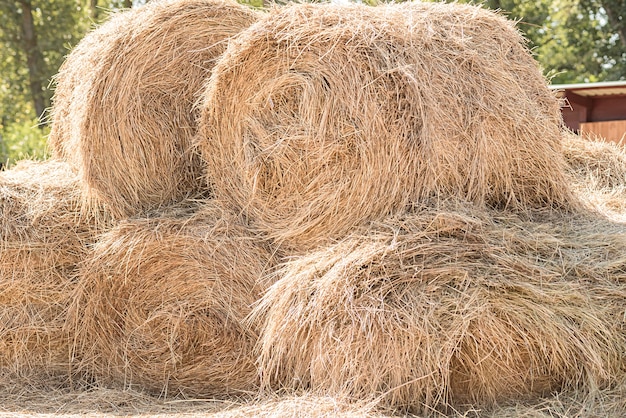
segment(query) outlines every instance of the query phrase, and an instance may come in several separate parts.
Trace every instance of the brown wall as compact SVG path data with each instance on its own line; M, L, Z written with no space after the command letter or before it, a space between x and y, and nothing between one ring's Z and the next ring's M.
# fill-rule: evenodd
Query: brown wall
M617 120L626 120L626 96L615 97L611 96L612 97L600 97L593 100L593 106L589 122Z
M620 143L626 138L626 120L620 120L618 121L588 122L580 124L581 128L580 129L581 135L593 139L599 137L605 140Z
M619 120L626 120L626 95L621 96L589 97L582 97L573 95L569 92L565 92L569 105L562 108L562 113L565 124L574 131L579 131L581 127L580 123Z
M573 131L577 132L580 127L580 121L587 118L582 114L585 110L578 106L570 104L570 107L563 107L561 110L563 118L565 125Z

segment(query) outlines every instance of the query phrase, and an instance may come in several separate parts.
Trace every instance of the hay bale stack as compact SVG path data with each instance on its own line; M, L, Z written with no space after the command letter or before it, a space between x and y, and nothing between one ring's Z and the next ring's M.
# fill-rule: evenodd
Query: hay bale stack
M247 214L254 224L272 238L298 249L312 248L330 238L339 238L356 225L403 209L407 202L433 197L458 197L497 207L520 208L569 205L572 198L564 177L560 138L560 108L514 25L495 13L470 5L433 3L409 3L369 7L361 5L303 4L277 9L236 38L214 69L206 90L197 142L207 163L208 178L216 193Z
M255 329L245 326L242 322L259 296L260 290L256 282L268 266L270 255L234 218L224 214L211 201L201 213L191 216L175 217L163 215L157 218L124 221L101 238L82 270L68 327L76 338L76 352L83 360L84 368L104 383L138 387L165 396L175 395L210 396L253 390L257 385L258 378L252 350L257 335Z
M598 141L582 138L574 133L565 133L563 141L563 150L568 170L572 176L575 184L600 189L626 189L626 152L624 147L611 142Z
M563 149L567 165L567 170L571 178L571 183L575 192L586 205L612 219L619 222L626 222L626 152L623 147L614 143L584 139L577 135L570 133L564 134Z
M470 403L477 408L550 394L558 390L579 390L587 393L610 383L622 367L625 347L624 319L626 232L622 226L591 218L551 219L541 224L469 207L430 208L399 218L388 219L335 244L287 262L276 274L276 279L253 314L263 325L259 346L260 370L265 388L311 389L314 393L361 399L377 399L387 406L422 411L440 410L449 404L457 408Z
M257 19L257 13L231 0L166 0L151 2L145 6L119 13L86 37L69 56L58 75L52 117L50 144L52 153L69 161L87 187L87 195L90 199L107 205L113 215L119 218L131 216L193 195L206 189L201 179L203 168L199 157L190 142L196 131L194 104L216 60L225 49L229 39Z
M74 276L77 265L88 251L88 245L94 242L99 231L108 224L103 213L81 213L80 183L67 164L55 161L40 162L22 161L10 170L0 173L0 371L4 373L25 375L68 372L70 342L63 330L65 315L71 299L71 293L75 284Z

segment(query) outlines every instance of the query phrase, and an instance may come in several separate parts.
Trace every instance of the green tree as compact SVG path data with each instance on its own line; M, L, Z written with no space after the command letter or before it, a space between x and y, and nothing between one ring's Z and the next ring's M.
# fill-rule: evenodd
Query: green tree
M50 107L53 91L52 80L66 56L90 28L106 19L111 11L145 4L148 0L0 0L0 163L5 162L9 157L13 159L28 156L42 157L46 154L43 148L47 131L46 111Z
M553 79L553 83L566 83L626 79L626 2L619 0L539 0L532 2L521 0L485 0L484 5L489 8L502 11L510 18L519 21L519 27L524 33L543 68Z
M583 0L583 5L589 10L603 10L607 19L606 27L608 28L607 35L603 36L602 44L599 49L606 63L605 70L606 78L615 80L622 79L626 79L626 3L622 0Z
M46 120L45 113L49 107L52 94L51 81L71 46L77 43L84 34L89 24L82 0L0 0L0 163L9 157L13 158L22 157L27 154L39 156L43 155L43 151L39 149L44 142Z
M588 0L584 3L589 3L588 8L591 9L597 9L599 6L603 8L607 17L609 26L612 31L616 32L619 38L622 48L626 50L626 3L622 0L596 0L595 2L592 0Z
M52 76L56 73L70 46L78 42L85 32L87 25L84 9L81 0L0 0L0 41L3 45L0 55L0 60L4 62L2 72L4 96L0 98L3 103L10 102L19 103L30 102L30 105L20 105L20 112L35 112L30 115L38 118L43 122L44 110L49 107L52 92L49 87ZM26 115L16 113L2 116L6 122L11 122L13 118Z
M88 3L90 14L91 19L96 22L100 22L104 19L106 19L107 14L101 13L104 11L111 11L130 8L142 5L148 2L150 0L89 0Z

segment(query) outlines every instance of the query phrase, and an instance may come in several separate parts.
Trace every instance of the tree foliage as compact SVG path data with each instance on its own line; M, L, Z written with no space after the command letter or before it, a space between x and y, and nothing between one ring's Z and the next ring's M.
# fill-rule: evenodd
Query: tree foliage
M33 114L36 110L33 96L41 95L44 107L49 106L52 92L49 86L51 78L57 71L70 47L78 42L84 34L88 25L80 0L0 0L0 41L4 47L0 51L0 59L2 75L2 104L8 104L13 112L3 112L3 122L10 122L12 117L29 113L31 118L39 115ZM29 39L25 31L23 22L27 14L31 14L36 45L29 45ZM35 72L32 73L30 63L31 55L35 55ZM37 92L30 89L33 84L37 84Z
M531 2L523 0L486 0L483 5L495 10L500 10L511 19L518 21L519 28L524 32L539 62L555 84L626 79L626 2L622 0L538 0Z
M49 107L52 94L51 80L69 51L91 27L107 18L109 11L144 4L147 0L0 0L0 163L13 153L14 143L23 143L24 127L45 125L45 118L38 120L42 108ZM480 3L491 9L500 10L510 18L519 21L519 27L525 34L542 67L555 83L566 83L626 79L626 2L622 0L538 0L531 2L523 0L458 0L463 2ZM257 7L266 6L274 1L283 2L287 0L239 0L244 3ZM27 9L31 12L33 36L29 36L27 28ZM45 129L41 130L32 137L45 135ZM378 0L359 0L373 5Z
M52 94L50 83L71 46L77 43L84 34L88 25L81 2L76 0L0 0L0 94L0 161L17 158L28 154L41 156L44 151L37 149L43 143L45 110L49 107ZM39 127L31 132L32 127Z
M53 92L52 81L67 54L93 25L106 18L108 10L113 10L129 5L129 0L103 1L91 0L0 0L0 162L28 155L41 157L46 153L39 148L45 143L46 110L50 105ZM31 34L25 29L24 23L28 18L32 19ZM146 0L135 0L138 5Z

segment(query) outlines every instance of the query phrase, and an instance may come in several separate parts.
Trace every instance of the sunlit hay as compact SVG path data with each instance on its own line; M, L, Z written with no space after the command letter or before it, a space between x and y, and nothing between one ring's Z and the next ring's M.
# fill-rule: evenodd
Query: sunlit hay
M105 417L122 417L139 416L143 418L150 418L176 416L193 417L208 417L212 413L232 407L233 401L224 400L207 402L182 401L174 402L170 399L157 398L143 391L103 386L86 381L70 381L62 376L52 376L46 379L26 378L0 375L0 403L2 407L1 417L80 417L92 416Z
M6 380L0 376L0 400L3 410L2 416L20 417L45 416L91 416L194 417L219 418L241 417L346 418L398 418L398 413L373 408L369 403L348 403L341 399L317 396L305 393L297 396L289 395L271 395L266 399L244 399L238 398L204 401L178 399L174 402L170 399L157 398L136 390L95 386L75 389L68 386L66 381L57 382L53 379L31 382L13 378ZM605 417L620 418L626 415L626 386L622 385L615 388L600 391L597 397L580 397L573 393L557 393L547 397L509 405L496 406L491 409L477 409L466 411L451 412L443 416L450 418L484 417L503 418ZM406 418L422 418L423 415L402 414Z
M471 405L479 408L534 398L560 390L590 392L609 383L621 370L626 347L624 329L626 285L626 231L623 226L592 218L550 218L541 224L469 207L423 208L405 217L388 219L325 248L289 260L278 271L274 282L252 315L263 323L259 345L259 360L263 386L268 389L309 389L314 393L344 395L352 399L379 399L382 405L421 412Z
M585 139L573 133L565 133L563 143L563 150L568 171L573 175L576 184L589 183L594 187L600 189L612 189L626 186L626 152L624 148L612 142L606 142L598 140Z
M559 106L513 23L490 11L469 5L436 3L407 3L370 7L362 5L302 4L278 8L234 39L212 73L205 93L197 142L207 163L208 179L217 195L229 200L269 237L304 250L343 235L356 225L401 210L409 202L436 196L445 198L453 196L496 207L523 208L570 205L571 193L564 179Z
M198 215L180 218L164 217L122 222L98 242L82 270L68 327L76 339L76 354L83 359L83 368L104 383L144 389L165 396L215 396L252 390L257 387L258 376L252 349L257 337L257 330L241 323L261 293L257 281L269 266L270 255L237 220L221 211L213 201Z
M58 74L52 117L50 144L52 153L69 161L85 184L89 200L107 204L116 217L126 217L200 193L207 189L202 180L203 167L191 141L196 129L197 112L192 109L215 62L226 47L230 37L257 20L257 12L230 0L165 0L157 1L115 15L103 25L89 34L70 55Z
M62 329L72 290L75 284L73 277L77 266L100 230L107 225L106 216L101 213L81 213L81 201L79 181L65 163L53 161L41 162L21 161L10 170L0 173L0 373L27 375L69 372L69 341Z
M374 405L363 403L351 403L329 396L319 396L305 393L297 396L272 396L268 399L260 399L214 415L223 418L247 417L264 418L286 417L327 418L336 417L347 418L390 418L394 415L388 415L382 411L377 410Z
M596 141L588 139L584 139L577 135L570 133L564 134L563 148L568 171L570 175L573 189L580 197L582 201L616 221L626 222L626 152L623 147L611 142Z
M626 416L626 380L622 380L622 383L613 388L601 390L595 396L587 397L574 393L558 393L546 398L535 399L529 402L497 407L480 416L498 418L543 418L566 417L621 417Z
M77 171L82 164L82 154L78 152L81 148L83 123L77 123L76 115L87 115L86 100L106 61L106 57L114 53L115 44L109 41L118 36L119 28L129 26L134 14L126 12L113 15L110 22L86 34L66 58L58 72L54 77L55 89L49 115L50 133L48 137L48 145L52 154L66 161Z

